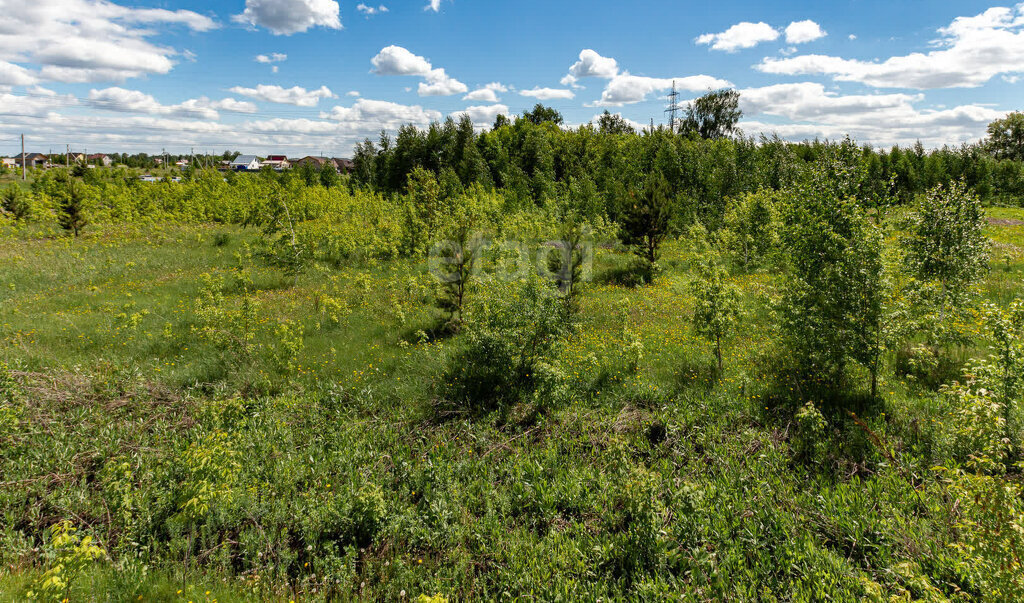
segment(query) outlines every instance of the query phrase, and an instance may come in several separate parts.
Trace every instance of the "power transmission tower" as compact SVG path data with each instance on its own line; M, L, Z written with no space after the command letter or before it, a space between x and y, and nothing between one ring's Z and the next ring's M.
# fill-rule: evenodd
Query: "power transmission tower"
M665 111L669 116L669 127L671 132L675 134L676 126L677 113L681 108L678 102L679 93L677 92L675 81L673 80L671 93L668 95L669 105Z

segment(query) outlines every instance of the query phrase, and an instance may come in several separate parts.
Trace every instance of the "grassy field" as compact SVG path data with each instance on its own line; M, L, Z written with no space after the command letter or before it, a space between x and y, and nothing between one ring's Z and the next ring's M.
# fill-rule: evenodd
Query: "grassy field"
M401 260L315 266L295 279L261 262L254 250L260 233L235 226L91 226L79 240L19 230L0 237L0 361L8 366L20 403L0 419L0 492L3 599L20 599L71 553L42 539L46 527L67 519L105 551L71 583L72 600L215 600L360 598L540 599L841 600L1000 600L977 565L969 493L994 483L949 480L941 470L955 423L947 396L897 370L882 374L879 401L866 397L866 374L843 400L814 400L824 413L821 424L793 417L805 400L769 371L775 340L769 302L778 294L775 274L734 272L730 280L741 287L742 327L725 343L723 372L717 371L711 345L691 329L694 253L685 241L668 243L656 284L637 288L615 283L630 258L615 245L598 245L577 331L558 345L545 369L559 375L557 390L540 390L558 403L524 401L495 412L450 411L440 403L467 338L439 331L433 280L424 263ZM1000 208L989 210L993 255L982 296L1002 305L1024 296L1024 210ZM471 292L476 304L498 304L516 294L506 283L483 281ZM963 361L986 351L979 327L962 325L975 343L956 352Z

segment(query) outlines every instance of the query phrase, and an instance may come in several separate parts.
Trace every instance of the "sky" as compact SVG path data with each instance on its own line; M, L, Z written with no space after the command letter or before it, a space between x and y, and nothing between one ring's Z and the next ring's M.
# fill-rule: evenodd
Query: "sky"
M589 123L607 109L641 126L666 123L667 94L675 82L682 104L712 89L734 88L740 91L745 135L776 134L790 140L851 137L861 143L884 147L920 142L930 148L982 139L987 123L1024 107L1024 4L941 0L840 0L805 2L637 0L627 3L610 0L362 0L254 0L157 2L142 0L0 0L0 154L16 154L24 133L28 152L64 151L176 153L238 151L255 154L350 156L355 143L408 123L420 126L468 113L479 130L489 128L497 114L518 115L540 102L560 110L570 128Z

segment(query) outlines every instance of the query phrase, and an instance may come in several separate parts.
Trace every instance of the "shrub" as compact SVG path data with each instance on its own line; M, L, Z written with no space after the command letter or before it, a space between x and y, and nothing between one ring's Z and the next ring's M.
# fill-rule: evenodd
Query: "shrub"
M556 345L565 332L564 305L556 292L534 279L519 287L513 285L503 288L492 301L475 308L467 323L467 347L453 358L446 377L447 398L458 406L473 409L489 409L520 399L534 390L538 382L538 367L551 358Z
M30 217L32 206L28 196L16 185L11 185L0 194L0 209L8 213L17 221L24 221Z
M95 561L106 557L106 552L100 547L93 543L92 536L81 537L74 526L66 520L53 525L49 531L49 541L45 550L50 563L49 569L35 582L27 593L27 597L33 600L68 601L70 591L80 573Z

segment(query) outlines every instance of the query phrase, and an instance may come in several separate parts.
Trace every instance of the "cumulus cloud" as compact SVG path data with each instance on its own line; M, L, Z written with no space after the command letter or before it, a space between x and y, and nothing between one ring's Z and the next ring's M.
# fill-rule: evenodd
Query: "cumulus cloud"
M38 81L37 76L28 70L18 65L4 61L0 61L0 85L9 86L17 86L31 85Z
M326 86L322 86L318 89L310 90L297 86L286 88L276 85L268 85L262 84L252 88L237 86L230 88L230 92L263 101L281 104L288 104L303 107L315 107L321 98L336 98L335 94Z
M925 53L917 52L900 56L893 56L879 63L824 55L805 55L782 59L767 58L756 68L765 73L788 75L828 75L839 81L850 81L883 88L908 88L925 89L969 87L981 86L998 75L1024 73L1024 3L1015 10L1004 7L993 8L973 17L958 17L948 26L937 31L940 37L934 44L938 48Z
M15 95L8 92L0 93L0 115L6 118L17 117L38 117L43 118L54 115L57 110L73 106L78 104L77 98L72 95L60 95L53 91L33 86L26 95Z
M688 91L707 91L705 90L733 87L729 81L705 75L701 75L673 78L658 78L642 76L637 76L624 72L611 79L602 93L601 99L588 106L602 106L615 107L642 102L652 93L666 91L675 83L677 90Z
M778 39L781 34L776 29L764 22L753 23L749 22L741 22L720 33L703 34L696 39L696 44L710 45L712 49L731 53L743 49L751 48L761 43L774 41Z
M496 82L492 82L471 92L465 96L463 100L468 100L472 101L496 103L500 100L497 94L507 92L508 88L503 84Z
M234 21L255 27L264 27L276 35L289 35L303 32L318 26L333 29L342 29L339 3L334 0L246 0L246 7L242 13L231 17Z
M421 82L418 87L418 92L419 96L448 96L467 93L468 89L466 85L458 80L447 75L443 68L432 69L425 77L426 82Z
M785 30L786 43L791 44L800 44L810 42L824 37L828 34L817 23L811 20L802 20L804 21L792 22Z
M1005 113L987 107L967 105L941 110L918 109L916 105L926 100L923 94L843 95L827 91L821 83L804 82L741 90L740 105L746 117L761 119L744 121L741 125L747 134L773 132L790 139L823 138L837 139L849 135L860 141L879 145L912 144L919 139L930 147L976 140L983 135L987 124ZM784 118L789 122L773 124L762 120L766 118Z
M619 73L619 68L616 60L613 58L604 57L592 49L583 49L579 56L579 60L570 67L569 72L569 77L573 78L567 81L563 79L563 85L570 85L580 78L592 77L603 78L609 78L613 77Z
M43 81L80 82L103 81L120 81L149 74L166 74L173 68L178 50L152 43L148 39L162 32L160 26L181 26L196 32L206 32L219 26L211 17L187 10L145 9L124 7L105 0L40 0L26 5L8 6L9 2L0 3L3 8L3 22L0 26L0 83L12 80L23 82ZM40 67L38 74L25 72L17 63L31 63Z
M535 98L541 100L566 99L573 99L576 95L572 90L566 89L544 88L536 87L529 90L522 90L518 92L522 96Z
M94 88L90 91L86 100L87 104L93 107L105 110L130 113L173 116L214 120L219 117L219 110L243 113L254 113L257 107L252 103L229 98L217 101L212 101L205 97L190 99L176 105L164 105L150 95L137 90L130 90L118 87L112 87L100 90Z
M469 117L475 128L482 129L491 127L495 121L498 115L510 115L510 111L509 107L503 104L492 104L494 105L471 106L460 112L453 113L451 117L458 121L465 115Z
M439 12L441 3L441 0L429 0L428 4L425 6L424 10L436 12Z
M375 73L380 75L401 76L415 76L422 77L426 81L419 83L418 92L419 96L447 96L466 93L469 89L465 84L456 79L449 76L443 68L434 68L429 60L402 47L393 45L383 48L371 61Z
M424 76L431 71L433 65L425 58L415 54L403 47L392 45L382 49L371 61L374 68L374 72L380 75Z
M364 99L359 99L351 107L335 106L329 111L320 113L321 119L328 119L350 124L357 123L367 123L379 128L393 129L408 124L424 126L441 118L441 112L425 109L418 105L404 105L387 101Z

